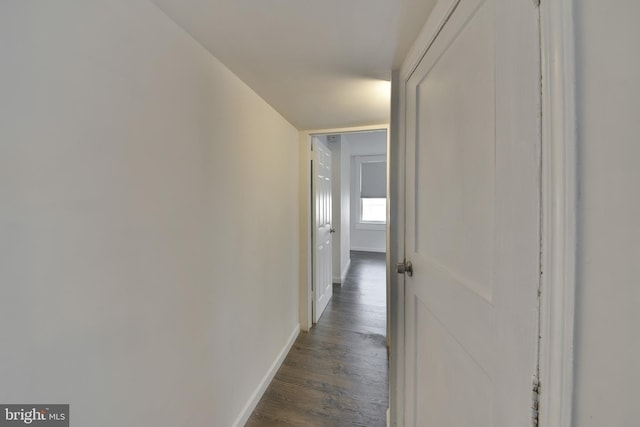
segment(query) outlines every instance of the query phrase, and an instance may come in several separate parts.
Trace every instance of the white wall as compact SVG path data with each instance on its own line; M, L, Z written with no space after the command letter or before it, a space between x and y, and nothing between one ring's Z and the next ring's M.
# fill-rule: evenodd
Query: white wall
M351 198L350 227L351 233L350 246L351 250L385 252L386 248L386 231L384 227L379 230L372 230L360 229L356 227L358 211L359 195L359 190L355 188L357 181L357 169L355 166L355 156L370 155L386 155L387 139L386 131L378 131L374 132L352 133L343 136L343 140L348 142L351 157L350 161L351 191L350 200Z
M574 427L625 427L638 425L637 397L640 380L640 333L637 329L640 325L640 122L640 57L638 53L640 3L636 0L618 0L611 2L585 0L574 3L577 31L577 83L579 172L578 267L577 308L575 344L575 400Z
M231 426L297 327L297 132L291 125L154 6L143 0L82 1L78 0L38 1L23 0L0 3L0 290L0 403L70 403L72 426Z

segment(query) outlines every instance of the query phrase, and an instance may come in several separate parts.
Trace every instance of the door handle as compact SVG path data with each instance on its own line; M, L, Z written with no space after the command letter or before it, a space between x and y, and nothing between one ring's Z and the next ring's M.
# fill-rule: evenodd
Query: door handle
M411 261L405 260L406 261L396 263L396 269L397 273L402 274L406 274L410 277L412 277L413 273L413 267Z
M333 228L330 228L330 233L334 233L337 231Z

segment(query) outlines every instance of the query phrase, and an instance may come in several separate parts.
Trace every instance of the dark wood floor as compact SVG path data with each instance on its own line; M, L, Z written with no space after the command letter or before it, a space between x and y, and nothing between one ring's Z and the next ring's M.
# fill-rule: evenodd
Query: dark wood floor
M319 322L307 333L301 333L246 425L250 427L277 426L385 426L388 403L388 366L386 344L386 309L385 254L352 251L351 256L351 266L343 285L334 285L334 294Z

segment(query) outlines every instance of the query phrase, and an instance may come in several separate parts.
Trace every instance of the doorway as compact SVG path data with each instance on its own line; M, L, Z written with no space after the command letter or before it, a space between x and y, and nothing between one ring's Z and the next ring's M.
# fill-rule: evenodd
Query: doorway
M314 157L318 154L312 151L312 140L321 141L331 153L332 170L331 183L331 222L324 227L335 232L330 233L332 249L330 278L335 286L340 286L344 281L351 265L351 251L370 252L385 259L385 270L382 278L385 294L386 331L388 331L388 289L387 224L388 212L387 193L387 181L388 125L337 129L306 132L301 132L300 173L301 184L300 191L300 285L299 301L301 330L309 330L322 314L314 312L316 301L318 260L315 246L319 242L313 238L316 233L318 199L313 182ZM379 184L369 185L377 176ZM366 183L362 185L363 177Z

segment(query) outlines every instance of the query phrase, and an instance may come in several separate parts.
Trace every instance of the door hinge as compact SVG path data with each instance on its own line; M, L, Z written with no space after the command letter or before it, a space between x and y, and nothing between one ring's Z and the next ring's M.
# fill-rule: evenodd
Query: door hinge
M540 5L540 1L542 0L533 0L533 3L535 7L539 7Z
M531 410L532 426L537 427L539 420L539 402L540 382L538 376L534 375L532 379L532 406Z

